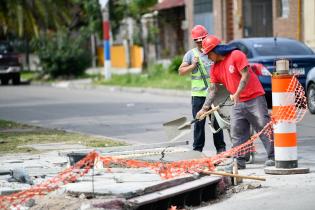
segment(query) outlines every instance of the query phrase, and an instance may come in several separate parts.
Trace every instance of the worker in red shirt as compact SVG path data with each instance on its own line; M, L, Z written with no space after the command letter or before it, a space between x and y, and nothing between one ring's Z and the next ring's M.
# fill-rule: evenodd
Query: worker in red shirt
M222 45L220 39L213 35L209 35L202 41L203 53L208 55L208 58L214 62L210 72L210 80L209 93L205 102L201 110L197 114L197 118L198 118L210 109L212 103L217 92L218 86L220 83L224 85L231 95L230 96L234 104L231 113L231 135L234 148L235 147L242 144L250 138L250 124L256 132L260 132L270 120L266 100L264 96L265 92L256 74L252 70L244 53L235 47L228 45ZM265 163L266 166L272 166L275 164L274 159L274 148L273 141L270 141L267 136L262 134L260 137L267 152L268 159ZM243 169L246 168L245 154L239 154L237 157L237 164L239 169Z

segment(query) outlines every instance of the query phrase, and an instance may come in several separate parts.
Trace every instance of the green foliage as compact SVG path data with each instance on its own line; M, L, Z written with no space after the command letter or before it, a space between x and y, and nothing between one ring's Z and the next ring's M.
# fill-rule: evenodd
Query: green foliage
M176 73L176 74L178 73L178 69L182 62L182 57L180 56L175 56L171 61L171 63L168 68L168 72L172 73Z
M126 15L127 5L125 0L109 0L109 18L111 22L111 29L114 37L114 39L117 33L118 33L121 22L125 17Z
M39 38L41 34L54 32L66 27L70 30L77 30L83 26L87 26L87 30L101 33L101 22L102 20L100 6L97 0L47 0L43 1L39 0L7 0L1 1L0 8L0 37L9 35L14 37L17 36L29 39L35 36L35 37Z
M48 30L55 30L62 26L66 26L70 24L71 20L71 10L68 9L73 7L72 0L39 1L39 0L34 1L26 0L22 1L12 0L7 0L5 1L1 1L0 10L0 34L4 35L9 34L13 34L17 36L29 38L33 36L39 37L40 31L41 29Z
M122 20L126 17L130 17L134 19L137 23L139 26L140 24L141 15L150 12L150 8L156 4L158 0L131 0L127 4L127 0L109 0L109 16L111 23L111 27L114 38L119 30Z
M152 78L160 76L164 74L165 74L166 70L164 69L162 64L152 64L154 65L150 65L148 68L148 72L147 70L149 77L151 77Z
M116 75L112 75L112 79L108 80L99 81L100 84L107 85L123 86L130 87L138 87L153 88L172 89L189 90L191 85L190 77L180 76L178 74L170 73L160 64L154 64L149 66L147 70L148 74L138 74Z
M79 15L78 26L80 30L84 30L88 33L90 34L94 33L98 33L101 38L102 30L102 17L100 5L98 1L99 0L84 0L86 1L78 0L72 0L74 3L79 5L80 7L80 11L78 15Z
M147 39L148 43L155 44L157 38L159 33L159 28L158 28L154 26L150 25L148 29L148 37Z
M141 16L142 15L148 12L149 12L150 8L155 5L158 1L156 0L132 0L129 5L129 8L128 6L130 13L129 11L130 16L136 19L140 20Z
M44 37L40 39L32 42L35 47L37 55L38 54L41 64L43 68L44 74L49 75L53 78L64 77L69 77L82 75L84 71L89 65L91 61L91 56L89 52L85 49L82 46L85 40L85 35L77 36L71 36L67 33L63 32L56 33L51 38Z

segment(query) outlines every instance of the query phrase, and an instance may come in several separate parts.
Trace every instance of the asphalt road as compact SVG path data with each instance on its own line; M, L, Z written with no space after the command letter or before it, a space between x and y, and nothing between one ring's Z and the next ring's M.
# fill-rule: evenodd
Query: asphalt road
M168 141L162 125L165 122L183 116L190 117L190 97L166 96L156 94L123 92L112 89L79 89L57 88L45 86L0 86L0 118L52 128L57 128L110 137L124 140L131 143L149 143Z
M52 128L57 128L110 137L124 140L130 143L144 143L148 144L167 141L162 124L167 121L182 116L186 116L191 120L190 96L178 96L154 94L140 92L136 93L117 91L109 89L79 89L59 88L44 86L0 86L0 119L12 120ZM262 189L250 190L236 194L227 200L199 209L240 209L244 210L257 209L315 209L314 197L315 191L315 115L310 115L308 111L303 120L297 125L299 166L310 168L311 173L304 175L274 176L263 174L263 162L266 154L257 140L257 165L248 165L248 169L244 170L243 174L252 174L266 176L268 182L262 183ZM211 135L207 135L205 151L214 154L214 147L212 143ZM182 138L191 141L193 135L189 134Z

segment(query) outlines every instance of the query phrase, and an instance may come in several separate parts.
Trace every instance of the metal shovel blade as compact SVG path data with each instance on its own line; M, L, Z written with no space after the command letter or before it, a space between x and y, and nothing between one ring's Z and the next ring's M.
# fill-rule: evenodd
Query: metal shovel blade
M184 130L182 129L177 129L182 126L186 123L187 119L186 117L182 117L169 121L163 124L163 127L170 142L171 141L175 141L186 134L190 132L190 122L187 126L186 125Z

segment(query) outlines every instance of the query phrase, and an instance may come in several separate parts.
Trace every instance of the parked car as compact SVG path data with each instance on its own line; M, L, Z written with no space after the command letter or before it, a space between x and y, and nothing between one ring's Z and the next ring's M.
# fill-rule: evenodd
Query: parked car
M19 84L20 82L20 74L22 69L22 65L19 61L19 54L15 53L12 46L11 46L9 42L0 41L0 76L1 84L3 85L7 85L11 79L13 84Z
M275 71L275 63L276 59L283 58L289 59L290 63L290 72L298 75L298 79L306 91L306 78L309 72L315 65L315 55L313 51L308 47L302 43L296 40L287 38L273 37L263 37L261 38L246 38L235 40L231 42L246 54L248 59L250 63L260 63L264 65L271 73ZM272 103L271 90L271 78L267 76L258 76L263 86L266 93L267 102L270 108Z
M308 106L310 113L315 114L315 67L313 67L309 72L307 76L306 83L307 98Z

